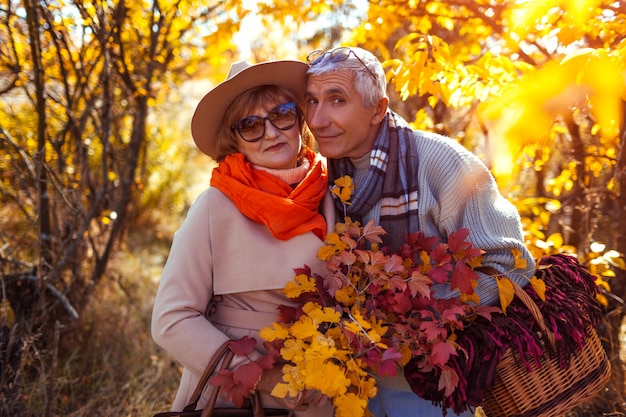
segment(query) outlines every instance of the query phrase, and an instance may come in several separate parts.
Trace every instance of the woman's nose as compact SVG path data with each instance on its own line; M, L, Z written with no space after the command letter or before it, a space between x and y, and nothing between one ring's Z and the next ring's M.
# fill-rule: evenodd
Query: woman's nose
M265 131L264 138L267 139L272 139L277 137L279 133L279 129L278 129L271 123L269 119L267 119L263 122L265 122Z

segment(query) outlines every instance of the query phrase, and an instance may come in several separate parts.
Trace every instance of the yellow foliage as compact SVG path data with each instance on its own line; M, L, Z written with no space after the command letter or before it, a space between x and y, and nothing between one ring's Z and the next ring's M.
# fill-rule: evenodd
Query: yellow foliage
M624 63L601 50L585 49L571 54L562 60L549 62L540 70L527 75L507 89L500 95L481 105L480 116L493 124L493 129L501 133L503 140L493 143L493 152L495 156L493 169L496 175L502 178L509 178L512 172L514 158L524 145L533 143L548 147L552 139L546 132L550 132L555 115L587 101L591 112L598 121L598 131L606 138L615 138L622 123L619 103L626 94L626 84L609 81L622 78L621 74L625 69Z

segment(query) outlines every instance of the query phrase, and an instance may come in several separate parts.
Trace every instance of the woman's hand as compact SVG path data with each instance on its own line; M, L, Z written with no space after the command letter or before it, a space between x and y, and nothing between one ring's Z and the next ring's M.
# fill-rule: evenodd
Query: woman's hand
M319 391L315 390L310 391L306 390L301 392L295 397L288 396L284 398L272 397L285 408L296 411L302 411L308 408L312 404L319 406L325 402L325 398ZM261 393L270 394L275 386L282 381L282 367L278 366L270 370L263 372L261 379L255 389Z

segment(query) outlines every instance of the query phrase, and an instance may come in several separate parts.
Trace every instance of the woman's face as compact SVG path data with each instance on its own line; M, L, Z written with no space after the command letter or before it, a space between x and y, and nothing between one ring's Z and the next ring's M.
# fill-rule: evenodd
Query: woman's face
M296 167L301 145L299 119L296 108L295 103L271 101L266 105L251 108L248 114L235 123L235 134L238 140L238 150L245 155L247 160L252 164L272 169L286 169Z

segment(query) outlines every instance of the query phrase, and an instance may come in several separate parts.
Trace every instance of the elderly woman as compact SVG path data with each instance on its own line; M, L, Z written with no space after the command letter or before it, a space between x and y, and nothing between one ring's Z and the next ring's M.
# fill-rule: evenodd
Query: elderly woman
M175 236L156 296L152 321L153 339L184 366L181 382L173 406L178 411L184 407L211 357L225 341L249 336L257 339L257 352L264 352L257 332L278 319L277 306L294 304L281 292L285 285L294 278L294 269L306 265L321 274L326 266L316 257L324 238L335 222L331 200L327 193L327 174L324 162L311 148L302 112L308 65L297 61L274 61L251 65L240 62L233 65L227 79L208 92L199 103L192 120L192 134L198 148L220 164L212 172L211 186L197 198ZM255 389L260 392L263 406L295 409L295 417L332 416L330 403L319 402L314 393L284 399L274 398L269 394L282 375L279 365L265 373ZM231 367L236 368L250 359L236 356Z

